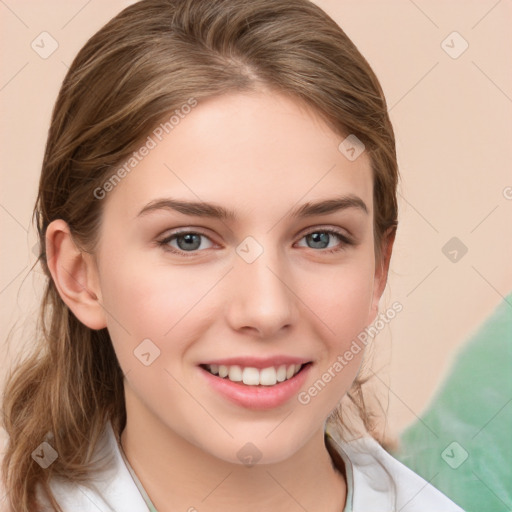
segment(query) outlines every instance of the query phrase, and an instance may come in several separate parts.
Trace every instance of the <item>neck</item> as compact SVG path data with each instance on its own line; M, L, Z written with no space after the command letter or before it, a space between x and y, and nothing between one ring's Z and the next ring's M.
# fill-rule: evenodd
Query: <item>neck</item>
M346 482L343 474L334 467L324 440L324 431L321 427L307 442L288 459L272 464L256 464L252 466L231 463L220 459L188 441L165 425L134 400L127 399L127 424L121 435L122 448L129 462L158 512L168 512L179 510L190 512L239 511L241 503L246 512L256 512L265 509L281 512L297 509L331 512L342 512L346 498Z

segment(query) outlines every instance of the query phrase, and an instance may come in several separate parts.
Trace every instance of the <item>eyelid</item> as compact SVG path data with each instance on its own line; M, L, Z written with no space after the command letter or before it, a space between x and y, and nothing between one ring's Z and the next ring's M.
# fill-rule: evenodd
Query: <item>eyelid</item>
M333 232L349 240L353 241L353 237L348 231L343 229L336 226L328 225L321 225L319 226L315 226L311 228L307 228L303 231L299 232L301 237L307 236L309 234L314 233L318 231L323 232L321 231Z
M310 249L316 252L330 253L334 253L342 251L345 249L359 245L357 238L352 235L349 231L338 226L328 225L320 225L309 228L299 233L297 243L305 237L313 233L320 232L325 232L337 237L339 239L339 243L336 247L320 249Z
M194 256L206 250L183 251L172 247L168 245L170 241L182 234L196 234L204 237L211 241L214 246L218 245L209 235L204 232L202 228L196 228L192 227L178 228L157 240L157 244L164 247L164 250L187 257ZM316 226L307 228L298 234L298 242L310 234L318 232L324 232L338 236L341 242L341 248L327 249L327 248L318 250L312 249L317 252L335 252L338 250L342 250L344 246L351 245L356 245L354 238L340 228L330 225Z
M192 255L204 252L204 250L199 250L191 251L188 255L186 251L178 250L168 245L170 241L174 239L180 235L191 234L196 234L204 237L208 239L214 246L218 245L212 238L211 236L207 234L200 228L186 227L188 228L177 228L176 230L171 232L160 238L156 241L159 246L164 246L164 248L170 252L177 253L181 255L184 254L185 256Z

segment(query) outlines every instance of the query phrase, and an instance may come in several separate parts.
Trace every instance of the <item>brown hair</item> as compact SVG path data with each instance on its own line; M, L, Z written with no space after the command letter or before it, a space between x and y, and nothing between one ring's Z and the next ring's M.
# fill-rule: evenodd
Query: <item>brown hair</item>
M57 510L61 511L47 484L54 475L76 482L85 482L89 473L89 459L108 420L119 434L126 422L122 374L107 329L93 330L80 323L61 299L48 270L45 247L45 231L51 221L63 218L69 225L75 241L83 250L94 251L103 206L94 193L162 119L194 97L197 101L230 92L264 88L289 95L313 108L342 138L353 133L363 142L373 164L374 232L377 262L381 257L380 247L387 231L395 232L397 224L396 191L398 176L394 136L381 86L369 65L340 27L317 6L306 0L143 0L123 10L86 43L74 60L64 80L53 111L34 213L41 250L39 259L47 279L40 312L38 337L30 355L11 372L4 392L3 423L10 439L3 462L3 477L12 508L20 512L34 511L36 485L41 485ZM42 469L30 455L49 433L58 457L47 469ZM373 430L358 378L347 395L357 406L367 430ZM340 410L333 415L342 426Z

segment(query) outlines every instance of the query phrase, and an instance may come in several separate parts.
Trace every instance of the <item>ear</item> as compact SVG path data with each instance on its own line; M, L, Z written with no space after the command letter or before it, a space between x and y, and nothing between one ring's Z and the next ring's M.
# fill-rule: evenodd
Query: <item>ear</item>
M101 304L101 292L97 267L92 255L81 251L76 245L73 239L68 224L64 221L59 219L50 223L46 232L46 244L47 264L56 287L61 298L77 318L86 326L95 330L101 329L107 326L106 317L104 310Z
M368 325L374 322L377 316L380 299L386 286L391 256L396 233L396 227L390 227L385 233L382 240L380 261L376 262L374 281L372 301L369 313Z

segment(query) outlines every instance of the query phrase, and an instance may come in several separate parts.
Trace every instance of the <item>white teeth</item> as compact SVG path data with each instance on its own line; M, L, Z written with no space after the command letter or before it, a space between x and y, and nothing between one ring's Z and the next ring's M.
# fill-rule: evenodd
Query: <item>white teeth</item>
M259 384L269 386L274 385L277 383L277 379L276 370L274 367L270 367L263 369L259 372Z
M293 364L287 368L286 377L287 379L291 378L294 374L295 373Z
M229 380L233 381L234 382L238 382L242 381L242 370L240 366L234 365L229 367L229 372L228 376Z
M249 385L259 385L260 383L260 372L255 368L249 367L245 367L242 373L242 380L244 384Z
M234 382L242 382L246 385L253 386L261 385L270 386L274 385L279 382L282 382L291 378L301 369L302 365L298 364L286 365L281 365L277 368L273 367L268 367L260 370L253 367L247 367L243 368L237 365L228 366L224 365L218 365L212 364L205 367L213 374L223 378L227 378Z
M287 369L286 365L280 365L276 373L276 378L278 382L282 382L285 380L286 380L287 373Z

